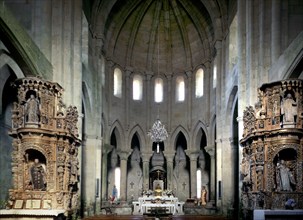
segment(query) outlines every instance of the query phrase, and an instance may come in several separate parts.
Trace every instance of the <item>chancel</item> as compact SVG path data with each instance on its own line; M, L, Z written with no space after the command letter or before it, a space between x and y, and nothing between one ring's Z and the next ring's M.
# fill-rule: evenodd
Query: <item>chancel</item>
M303 219L303 2L298 0L73 0L0 0L0 220L36 220L149 219L272 219L280 215L290 219Z

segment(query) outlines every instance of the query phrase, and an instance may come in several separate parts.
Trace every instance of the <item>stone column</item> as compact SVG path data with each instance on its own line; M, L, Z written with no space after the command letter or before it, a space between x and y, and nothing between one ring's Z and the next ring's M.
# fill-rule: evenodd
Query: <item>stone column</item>
M274 63L278 58L280 54L281 46L281 26L280 28L281 22L281 4L280 0L274 0L276 1L272 1L272 15L271 38L271 62Z
M190 180L191 184L190 189L190 198L196 196L197 192L197 159L199 155L199 151L191 150L186 150L186 154L189 155L190 159Z
M172 152L168 151L169 152L164 152L165 157L167 162L167 189L168 189L172 190L172 186L173 174L173 161L175 153L176 152Z
M126 128L128 131L129 125L129 103L132 99L132 94L130 92L130 86L132 86L131 79L131 74L133 73L133 69L131 67L127 67L125 71L125 86L124 84L125 90L125 116Z
M118 154L120 158L120 174L121 172L120 181L120 200L122 201L126 201L127 197L126 199L127 192L126 194L127 186L127 161L128 157L130 154L130 152L122 151L120 150L118 153Z
M215 206L216 197L215 190L216 186L215 188L216 183L215 176L216 171L215 166L215 146L206 146L205 148L206 152L210 155L211 159L210 176L210 200L208 204L210 206Z
M143 167L143 189L147 190L148 188L149 190L149 164L152 153L147 153L145 152L140 155L142 155Z
M192 71L186 71L187 79L187 85L185 84L186 91L187 103L187 111L186 111L188 115L187 116L188 121L187 122L188 129L191 130L192 116L192 97L193 93L192 88Z
M102 201L106 201L108 200L107 189L107 172L108 166L107 168L108 160L108 154L113 148L113 146L112 145L104 144L102 150L102 165L101 187L101 199Z

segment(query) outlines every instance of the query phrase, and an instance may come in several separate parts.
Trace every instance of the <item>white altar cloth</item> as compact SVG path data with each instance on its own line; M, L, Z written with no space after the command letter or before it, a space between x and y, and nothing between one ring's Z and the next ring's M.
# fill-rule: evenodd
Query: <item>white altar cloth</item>
M180 202L179 203L178 198L172 196L168 197L169 196L164 196L158 197L152 196L146 197L148 196L142 196L144 197L139 197L138 200L133 202L134 208L133 214L137 214L142 215L146 213L151 213L152 208L165 208L166 213L170 213L174 215L179 214L183 214L183 208L184 202Z

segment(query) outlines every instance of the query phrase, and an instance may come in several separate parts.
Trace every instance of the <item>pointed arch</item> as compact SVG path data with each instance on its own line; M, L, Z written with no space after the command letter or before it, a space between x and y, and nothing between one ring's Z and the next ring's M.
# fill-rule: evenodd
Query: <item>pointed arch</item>
M122 142L123 144L125 139L124 136L123 129L120 121L116 120L112 125L112 126L109 133L109 138L111 138L113 132L115 132L116 139L117 143L117 149L122 149L123 147ZM110 143L110 140L109 141Z
M206 142L206 146L209 143L207 131L207 127L202 121L198 121L193 131L193 135L192 138L193 142L191 146L196 150L200 150L200 144L202 136L205 136Z
M230 92L229 98L227 103L226 114L227 120L225 121L229 124L226 125L228 126L232 125L232 123L233 118L232 117L235 110L236 103L238 99L238 87L236 84L232 89L231 94Z
M127 146L131 147L131 142L133 137L137 132L137 134L139 141L141 147L145 145L146 141L146 137L145 133L142 128L142 127L137 124L130 130L128 141L128 142Z
M192 146L190 144L190 138L188 132L184 127L180 125L181 126L176 127L176 129L172 132L171 139L171 143L174 143L169 147L173 147L172 148L177 145L176 144L178 137L179 133L181 132L184 136L186 140L187 145L188 147ZM175 149L171 149L169 150L173 150Z

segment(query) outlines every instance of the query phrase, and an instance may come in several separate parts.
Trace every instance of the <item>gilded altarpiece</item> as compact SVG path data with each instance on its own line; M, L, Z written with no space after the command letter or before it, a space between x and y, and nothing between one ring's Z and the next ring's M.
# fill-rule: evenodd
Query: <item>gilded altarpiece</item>
M286 80L263 85L258 89L259 99L254 108L250 106L245 109L243 118L244 124L244 128L243 137L240 142L243 148L243 154L241 166L242 192L242 210L247 214L255 209L303 209L302 167L303 141L303 101L302 80L295 79L293 80Z
M16 80L13 85L17 90L17 102L14 103L12 111L12 129L10 135L13 139L12 165L13 187L9 192L11 209L34 209L63 210L68 215L78 209L79 204L79 187L78 189L79 173L78 148L80 145L77 126L78 118L78 112L76 107L66 107L62 100L63 89L59 84L47 81L34 77L30 77Z

